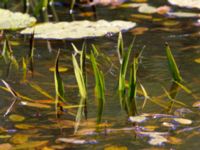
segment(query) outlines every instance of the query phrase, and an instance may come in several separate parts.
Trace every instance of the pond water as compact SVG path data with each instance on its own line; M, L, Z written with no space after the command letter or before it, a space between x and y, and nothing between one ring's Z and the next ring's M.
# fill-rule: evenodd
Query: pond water
M145 149L159 150L168 149L199 149L200 143L199 109L191 106L196 102L200 100L200 68L198 63L193 60L200 58L200 25L197 18L169 18L169 16L155 14L151 14L146 17L133 17L138 13L136 8L127 7L127 8L120 7L116 8L97 6L96 11L97 15L97 19L114 20L127 20L137 22L137 27L131 30L123 33L124 43L126 50L136 34L134 50L139 51L145 46L140 62L137 76L138 80L145 88L148 94L155 102L149 100L142 111L142 105L144 100L144 96L138 94L137 101L138 109L141 114L145 113L149 119L136 125L130 122L126 113L120 106L120 100L117 91L118 75L120 66L117 54L117 41L118 35L109 36L92 39L87 39L88 53L92 43L105 55L98 58L99 65L105 76L105 105L102 118L102 124L97 133L96 129L96 125L97 103L94 96L94 90L95 82L91 65L87 61L88 97L87 104L88 120L82 119L77 134L74 135L74 122L77 109L66 109L60 118L56 118L54 102L34 89L27 83L22 82L23 71L21 65L22 57L26 57L29 47L29 37L20 35L18 31L6 32L10 37L12 47L14 54L19 62L20 66L19 71L11 70L7 78L6 73L7 66L2 58L0 61L0 78L6 81L13 89L21 94L30 98L46 106L27 106L17 102L10 114L5 117L3 115L12 102L12 94L0 89L0 145L4 143L10 143L14 148L23 149L33 149L37 143L40 150L45 147L48 149ZM71 56L73 52L70 42L72 42L80 49L84 40L68 41L55 41L35 40L34 69L34 77L28 76L28 82L38 85L53 97L55 96L54 79L54 74L48 69L54 65L57 50L61 48L60 65L69 68L66 72L60 73L65 84L66 98L70 104L78 105L80 100L79 92L74 73ZM162 107L154 102L163 103L166 108L169 103L169 99L164 92L163 87L168 91L172 85L172 79L167 62L165 48L165 42L169 43L184 80L184 85L192 91L190 94L180 88L175 99L182 102L186 105L175 105L170 114ZM165 137L168 141L154 146L150 141L152 137L151 132L166 133ZM68 8L61 6L55 6L60 20L65 21L72 20L68 12ZM84 16L84 13L77 10L74 15L75 20L95 20L94 16ZM191 120L192 124L179 124L172 119L178 117ZM160 0L156 1L151 1L148 3L155 6L170 5L165 0ZM174 11L181 11L200 12L195 9L180 8L171 6ZM12 10L21 10L21 6L13 3L8 6ZM16 119L11 119L13 114L25 117L21 121ZM175 127L166 127L163 122L173 123ZM168 116L155 117L155 114L167 114L172 116ZM139 30L145 29L146 31L140 34L136 32L136 28ZM109 57L112 63L107 63L104 57ZM146 137L143 132L148 134ZM27 101L22 99L23 103ZM4 86L2 82L0 86ZM69 140L73 138L72 142Z

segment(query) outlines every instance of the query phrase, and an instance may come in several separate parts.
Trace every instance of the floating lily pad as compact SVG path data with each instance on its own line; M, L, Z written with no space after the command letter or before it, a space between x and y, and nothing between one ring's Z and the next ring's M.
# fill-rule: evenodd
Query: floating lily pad
M174 122L175 121L179 123L184 125L188 125L192 124L192 120L181 118L174 118Z
M200 14L196 13L184 12L169 12L167 13L170 17L171 16L182 18L190 18L188 17L196 18L200 17Z
M161 136L154 136L156 137L152 137L149 141L148 140L149 144L154 145L162 145L164 143L168 142L168 141L165 137Z
M180 7L196 8L200 9L200 0L168 0L172 5L176 5Z
M18 12L12 12L8 10L2 9L0 9L0 30L13 30L25 28L33 25L34 23L35 25L36 20L35 18L28 15L29 14L25 14Z
M55 141L66 142L64 143L78 144L97 144L97 141L95 140L86 140L71 138L59 138Z
M157 12L157 8L149 5L147 4L145 5L143 5L139 7L138 11L141 13L145 13L149 14L156 13Z
M125 31L130 29L136 26L136 23L127 21L119 21L121 20L113 21L109 22L104 20L100 20L95 22L85 20L85 21L62 22L56 23L47 23L36 25L35 27L29 28L26 29L21 32L21 34L31 34L34 29L35 34L34 38L41 39L55 39L59 40L64 39L76 39L89 38L103 36L112 33L117 33L121 31Z
M148 119L144 116L133 116L129 117L129 119L131 122L140 123L146 121Z

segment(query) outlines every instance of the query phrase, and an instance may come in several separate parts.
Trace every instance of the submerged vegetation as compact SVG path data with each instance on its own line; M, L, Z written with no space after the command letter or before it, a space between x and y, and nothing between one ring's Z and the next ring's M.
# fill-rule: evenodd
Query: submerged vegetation
M153 6L154 2L148 4L147 0L137 0L123 4L124 0L112 1L104 1L96 0L92 2L72 0L68 2L61 0L21 0L17 6L9 0L3 0L0 4L5 9L0 9L0 17L3 13L3 19L0 18L0 74L1 79L0 88L1 99L0 118L0 149L37 149L48 150L81 148L74 145L86 145L86 149L125 149L132 148L134 144L137 149L149 148L149 144L155 146L162 146L168 148L168 145L184 145L183 139L178 136L186 135L189 139L199 135L199 119L195 120L199 115L199 89L194 87L200 83L198 78L190 78L191 74L199 72L191 69L189 60L183 65L184 59L192 56L185 56L186 52L191 46L185 47L185 43L181 43L179 38L197 38L199 33L193 34L189 37L185 32L192 29L182 20L175 17L190 17L194 20L200 16L195 12L174 12L172 6ZM96 9L96 4L103 5L111 5L109 11L124 12L118 16L119 20L109 21L97 19L103 17ZM123 16L126 8L134 8L135 12L125 20ZM172 4L185 7L186 0L181 5L175 0L168 0ZM180 45L184 47L181 52L175 51ZM199 58L195 58L194 62L199 63ZM192 4L189 8L199 8ZM199 49L196 45L191 49ZM60 18L64 15L70 18ZM191 25L199 27L196 23ZM154 40L156 34L160 35ZM145 27L140 27L142 22ZM175 36L180 33L185 35ZM88 17L90 21L84 20ZM183 27L186 31L182 32ZM127 30L131 31L125 34ZM119 33L117 38L116 33Z

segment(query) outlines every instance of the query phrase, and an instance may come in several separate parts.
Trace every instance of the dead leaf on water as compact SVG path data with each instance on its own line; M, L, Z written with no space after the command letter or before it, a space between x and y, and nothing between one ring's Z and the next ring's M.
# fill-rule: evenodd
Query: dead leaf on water
M15 124L15 128L28 130L29 129L34 129L36 127L34 125L26 124Z
M10 150L14 147L10 144L8 143L2 143L4 144L0 144L0 150Z
M21 122L25 120L25 117L20 115L14 114L13 114L9 116L9 119L14 122Z
M48 141L47 140L45 141L37 141L27 142L23 144L17 145L15 148L15 150L20 150L25 149L23 150L28 149L37 149L35 148L40 149L38 148L43 147L47 145Z
M10 140L10 142L12 142L14 144L22 144L27 142L32 135L30 135L18 133L14 135Z
M26 106L38 108L42 108L43 110L43 108L48 109L52 107L46 104L43 104L30 102L25 101L27 102L23 101L22 100L21 104Z
M149 0L132 0L132 2L140 3L144 3L148 1Z
M182 140L181 139L176 137L171 136L166 139L168 139L168 143L176 145L181 144L182 144Z
M192 106L195 107L196 107L200 108L200 101L195 102Z
M79 14L79 16L84 17L90 17L95 15L94 12L83 12Z
M163 15L167 13L171 10L171 7L170 7L166 5L162 6L161 6L157 8L157 13Z
M200 47L200 45L189 45L191 46L187 46L180 49L180 50L184 51L194 49L199 49ZM200 63L200 58L194 59L196 60L195 63L197 60L197 63Z
M53 148L47 147L46 146L41 149L42 150L55 150Z
M127 150L129 149L125 146L118 146L110 145L112 146L107 146L103 149L106 150Z
M167 20L161 23L161 24L165 26L171 27L172 26L176 26L180 24L180 22L175 20Z
M119 7L124 8L136 8L146 4L142 3L126 3L124 4L123 4Z
M197 63L200 63L200 58L196 58L194 61Z
M146 131L150 131L148 132L156 131L154 130L160 127L156 126L151 125L153 126L147 125L149 126L144 126L145 130Z
M133 14L130 16L137 19L148 20L152 20L154 18L150 15L146 15L140 14Z
M133 29L130 31L133 35L138 35L145 34L143 33L147 31L150 30L146 27L137 27Z

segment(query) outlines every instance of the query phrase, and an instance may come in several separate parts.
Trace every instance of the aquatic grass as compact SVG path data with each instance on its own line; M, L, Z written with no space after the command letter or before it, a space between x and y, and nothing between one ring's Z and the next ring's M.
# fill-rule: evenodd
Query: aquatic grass
M1 54L4 59L5 62L8 66L7 70L6 75L8 78L11 69L13 65L17 71L19 69L19 65L13 53L13 50L12 50L10 42L7 36L6 36L3 46L3 50Z
M5 86L9 93L11 93L12 97L13 96L11 105L10 105L6 111L3 116L5 117L6 116L11 112L14 106L19 99L20 99L17 93L6 81L2 80L1 80Z
M85 80L83 71L84 65L84 57L83 55L84 51L81 52L80 61L80 66L79 66L74 54L72 55L72 59L74 70L75 75L77 83L78 83L79 91L80 94L83 99L85 99L87 97L87 93Z
M133 46L135 39L136 38L134 38L127 51L128 52L119 52L121 51L119 47L118 50L118 56L119 54L121 58L121 54L123 54L122 58L122 62L120 68L119 78L118 85L118 89L120 97L120 103L122 108L127 107L124 105L126 105L124 101L124 99L126 92L126 77L128 65L129 60L130 56ZM119 42L123 43L123 39L122 39L119 37L118 43ZM117 45L123 45L121 44L117 43L119 44ZM124 51L123 48L122 50Z
M22 61L22 69L23 73L22 82L26 82L27 80L27 62L25 58L23 56Z
M59 20L59 18L55 9L54 4L54 0L50 0L49 3L49 5L51 9L52 14L54 18L54 21L58 22Z
M147 103L147 100L151 98L149 97L146 90L142 84L140 82L140 86L144 97L144 101L142 106L142 110L143 110Z
M54 100L53 96L52 96L46 91L38 85L32 82L27 83L30 85L28 86L30 86L35 90L44 96L52 100Z
M180 74L180 72L178 68L175 60L171 51L170 47L168 43L166 43L165 47L166 45L166 52L168 63L169 69L172 75L174 81L181 82L183 80Z
M117 51L120 64L122 64L124 53L124 47L122 34L123 33L119 32L117 46Z
M3 2L3 6L6 10L7 9L9 0L2 0Z
M87 80L86 73L86 63L85 65L86 57L86 46L84 41L81 52L78 50L74 44L72 44L72 46L75 52L75 54L72 54L72 59L74 71L77 83L79 88L79 92L81 97L77 113L75 121L76 121L74 133L75 135L77 131L80 124L81 118L82 120L83 112L87 120L87 97L86 78ZM78 64L76 57L76 56L78 53L80 58L79 63L81 64Z
M134 57L133 62L131 66L129 83L128 94L128 98L126 103L128 110L129 116L134 116L138 114L138 111L136 99L137 85L137 78L138 62L138 57Z
M29 12L30 4L30 0L23 0L23 5L24 13L28 13Z
M58 106L62 112L63 109L61 105L60 107L60 100L65 101L66 101L64 97L65 90L64 89L64 85L58 69L59 69L59 60L60 50L58 50L57 55L55 60L55 64L54 77L55 91L56 95L55 100L55 106L57 117L58 115Z
M35 34L33 30L33 34L32 32L31 37L29 43L30 45L28 54L27 58L28 62L28 68L31 72L32 74L32 78L34 75L34 53L35 49L34 44L35 43L34 40L34 36Z
M103 72L99 70L98 66L97 65L96 59L94 55L93 51L91 51L90 58L92 64L93 72L94 70L95 84L95 95L96 99L98 102L98 108L97 119L97 123L100 123L101 121L103 110L105 102L105 84Z
M73 14L73 10L76 2L76 0L71 0L70 9L70 14Z

